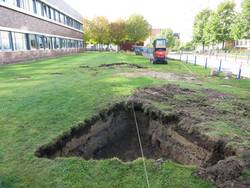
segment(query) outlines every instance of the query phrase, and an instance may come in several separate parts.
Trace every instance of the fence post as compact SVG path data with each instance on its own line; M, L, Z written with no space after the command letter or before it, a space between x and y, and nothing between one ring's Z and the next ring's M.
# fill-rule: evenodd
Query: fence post
M195 55L194 65L196 65L197 61L196 63L197 59L197 56Z
M248 55L247 65L248 63L249 65L250 56Z
M241 79L242 67L243 64L242 61L239 69L239 72L237 78L239 81Z
M205 65L205 69L207 69L208 63L208 57L206 57Z
M180 52L180 62L182 59L182 52Z
M220 59L219 72L221 72L222 68L222 59Z
M188 55L187 53L186 63L188 63Z

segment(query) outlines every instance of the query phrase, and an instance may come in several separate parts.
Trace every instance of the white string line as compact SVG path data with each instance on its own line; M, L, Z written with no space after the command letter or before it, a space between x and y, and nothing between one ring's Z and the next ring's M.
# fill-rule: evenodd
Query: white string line
M192 75L194 75L193 71L188 67L186 66L184 62L181 61L180 64L186 68L191 74Z
M137 120L134 107L134 103L132 103L132 108L134 116L135 123L136 127L137 133L138 138L141 152L143 163L145 175L147 183L147 187L150 188L149 180L147 170L145 161L144 154L143 150L142 145L140 134L140 133Z

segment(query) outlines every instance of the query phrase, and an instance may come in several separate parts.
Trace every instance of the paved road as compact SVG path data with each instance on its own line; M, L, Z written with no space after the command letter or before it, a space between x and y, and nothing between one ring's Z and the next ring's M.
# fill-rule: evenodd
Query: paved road
M182 55L174 53L171 53L167 56L173 59L180 59L183 61L187 61L187 58L189 63L194 63L195 61L195 56L196 58L196 64L198 65L205 66L206 58L207 60L207 67L220 69L219 68L220 66L220 61L221 63L221 70L224 71L230 71L234 74L238 76L240 67L242 66L241 76L245 77L250 78L250 61L246 58L227 57L221 56L211 55L207 55L187 54L182 54Z

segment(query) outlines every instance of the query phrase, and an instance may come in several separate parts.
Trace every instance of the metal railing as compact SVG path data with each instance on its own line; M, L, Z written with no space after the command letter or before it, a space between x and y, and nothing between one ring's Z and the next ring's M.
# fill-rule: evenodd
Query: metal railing
M231 72L235 75L237 75L237 78L240 79L243 77L250 78L250 56L246 54L226 54L221 53L213 54L201 54L190 52L181 52L179 53L171 53L167 56L170 58L182 61L196 65L200 65L204 67L205 68L212 68L222 72L226 71L230 71Z

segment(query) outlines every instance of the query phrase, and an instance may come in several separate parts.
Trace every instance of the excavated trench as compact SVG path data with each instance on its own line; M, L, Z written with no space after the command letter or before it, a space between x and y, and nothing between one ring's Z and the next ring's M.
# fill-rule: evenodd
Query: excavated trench
M209 164L215 164L220 160L225 158L224 153L224 142L219 142L209 143L204 146L204 143L199 142L199 136L183 134L176 128L182 119L181 114L175 114L165 115L155 111L146 111L141 103L127 102L122 102L115 105L108 109L101 112L97 115L73 128L68 132L61 136L54 142L48 145L40 147L35 154L39 157L44 157L52 159L59 157L64 157L77 156L87 160L92 159L107 159L116 157L125 162L134 160L142 156L141 155L133 112L133 108L134 108L139 127L145 157L149 159L157 159L161 158L166 159L171 159L176 162L183 164L203 166ZM195 141L189 138L195 137Z

